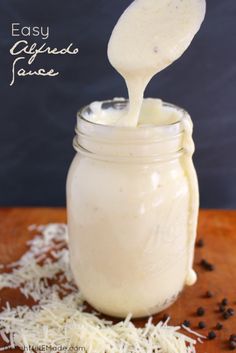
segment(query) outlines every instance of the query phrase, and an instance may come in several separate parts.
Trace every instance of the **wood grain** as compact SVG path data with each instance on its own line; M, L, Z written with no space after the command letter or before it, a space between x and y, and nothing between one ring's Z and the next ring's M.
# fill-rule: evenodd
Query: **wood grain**
M236 211L224 211L202 210L200 214L198 233L199 237L203 238L206 245L202 248L196 248L195 266L199 279L196 285L185 289L181 296L173 306L166 311L172 318L170 323L178 324L187 319L191 321L191 328L196 329L198 323L201 319L207 323L207 328L203 330L199 330L200 333L207 334L210 330L214 329L215 325L219 321L223 323L224 327L222 331L215 331L217 334L217 339L213 341L206 341L203 345L199 344L197 348L197 353L215 353L229 351L227 342L229 335L236 332L236 315L228 320L224 320L218 310L218 302L226 296L229 300L230 306L236 310ZM33 236L27 229L30 224L45 224L53 222L66 222L66 214L65 209L57 208L6 208L0 210L0 263L5 264L12 262L18 259L27 249L26 242ZM29 304L19 292L8 289L5 289L0 292L0 306L2 307L7 300L13 305ZM215 265L216 270L212 272L208 272L202 269L199 263L203 257ZM200 305L206 309L206 315L201 318L197 317L196 310ZM213 291L215 295L210 299L203 296L207 290ZM146 320L135 320L136 325L143 325ZM157 321L164 315L160 314L153 319Z

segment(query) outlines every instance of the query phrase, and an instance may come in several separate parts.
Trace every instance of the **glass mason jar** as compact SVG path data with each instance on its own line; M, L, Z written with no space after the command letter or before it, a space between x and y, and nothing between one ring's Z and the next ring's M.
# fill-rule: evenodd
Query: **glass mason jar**
M178 112L179 120L172 123L160 126L141 126L137 128L110 126L93 123L87 118L93 113L88 105L79 112L74 145L77 152L70 168L67 181L67 202L70 260L75 280L86 300L96 309L111 316L124 317L131 312L134 317L147 316L163 310L174 302L186 284L192 285L196 279L192 268L198 213L198 183L192 160L193 148L191 119L184 110L163 102L163 108ZM102 108L124 109L128 101L107 101L103 103Z

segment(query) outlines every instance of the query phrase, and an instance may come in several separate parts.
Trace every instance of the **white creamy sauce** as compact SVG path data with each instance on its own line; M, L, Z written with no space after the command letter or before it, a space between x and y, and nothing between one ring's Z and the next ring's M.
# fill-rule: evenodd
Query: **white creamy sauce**
M197 278L195 271L192 269L198 216L199 202L199 196L197 176L193 163L192 158L195 148L194 143L192 138L193 126L190 116L187 114L183 115L176 109L165 107L160 99L153 99L149 98L143 100L139 116L138 126L135 129L145 126L165 126L170 125L178 121L181 121L184 134L182 144L184 150L185 150L182 163L182 167L187 177L190 193L189 206L187 211L185 204L185 200L183 200L183 205L179 205L182 210L188 214L188 250L185 255L188 256L188 267L185 284L188 285L192 285L196 282ZM128 108L119 110L111 109L102 109L102 102L94 102L89 106L93 114L86 116L86 119L98 124L105 125L110 125L117 126L125 116L127 119ZM168 151L168 139L167 142L163 140L162 146L158 146L160 154ZM162 209L163 217L167 220L170 205L167 202L166 209ZM175 224L176 229L181 226L181 219L172 220ZM166 197L171 199L171 194L172 190L166 190ZM123 151L122 143L121 139L120 146ZM120 133L120 138L122 139L122 131ZM113 101L122 100L118 98ZM182 180L184 186L185 179ZM163 257L165 257L166 253L163 253ZM117 151L117 155L119 155L119 151ZM134 183L134 179L130 182ZM161 208L165 208L163 204ZM181 190L181 185L178 186ZM175 274L178 278L178 273Z
M76 281L87 301L98 310L111 316L124 317L131 312L135 318L150 315L165 309L175 301L185 284L190 285L196 281L196 275L192 269L198 207L198 189L196 176L191 157L194 149L194 145L191 137L192 125L189 115L176 107L164 104L160 99L145 99L142 106L138 127L116 127L116 123L124 113L124 109L103 108L103 103L95 102L89 106L88 114L83 114L84 120L78 120L77 128L80 133L77 138L82 149L76 156L71 166L67 181L67 202L71 267ZM183 146L187 150L179 156L174 156ZM94 124L87 124L86 120L91 120ZM161 158L161 163L155 160Z
M99 310L110 315L124 316L131 311L135 317L153 314L169 306L182 289L184 284L191 285L195 283L197 276L192 268L199 206L199 198L197 178L192 159L194 148L192 137L193 124L189 115L166 105L160 99L143 99L144 91L152 77L179 58L187 48L200 27L205 14L205 0L135 0L120 18L112 34L108 47L109 60L114 67L125 79L129 94L129 105L124 109L103 109L101 101L90 104L90 114L84 118L93 122L89 128L92 137L86 138L87 131L83 131L80 137L84 149L99 155L110 155L117 158L130 156L130 163L116 163L77 155L72 164L67 182L68 216L71 261L73 273L78 284L89 303ZM152 156L156 153L163 154L173 151L173 143L176 150L182 146L185 152L181 157L163 165L147 162L143 169L133 162L133 153L138 155ZM131 130L145 142L142 146L129 144L126 138ZM175 122L181 122L183 133L173 141L169 137L171 129L175 129ZM111 126L111 129L101 131L100 125ZM156 145L155 139L161 137L161 143ZM149 127L150 143L145 126ZM161 136L156 136L156 125Z
M161 99L147 98L143 100L139 115L138 127L145 126L166 125L174 123L181 119L180 113L176 110L172 108L163 107L163 103ZM90 108L93 114L87 114L86 119L94 123L105 125L111 125L116 126L120 121L126 115L128 111L128 106L121 109L112 109L114 108L103 109L103 102L99 101L96 101L90 104ZM125 98L114 98L112 102L125 102Z
M137 126L143 101L143 97L146 86L153 76L167 67L180 57L188 47L201 25L205 16L206 8L206 0L135 0L127 9L120 18L113 31L108 47L108 55L110 62L117 71L124 77L128 89L130 105L127 114L123 115L117 122L118 125L127 126ZM185 167L189 177L189 183L194 197L198 191L194 188L196 176L193 168L189 168L190 163L192 166L192 155L194 151L194 145L192 139L192 123L190 117L185 125L185 135L184 147L187 153ZM189 243L191 250L194 246L198 209L190 202L190 209L191 218L189 226L190 232L190 239ZM187 278L187 284L192 285L196 280L196 275L191 268ZM189 263L192 268L192 255Z
M171 64L182 55L189 45L200 27L205 15L206 5L205 0L135 0L127 9L120 18L114 29L108 45L108 55L110 62L113 66L124 78L128 88L130 104L130 108L128 114L120 119L119 124L127 126L137 126L144 93L146 86L153 76L164 69Z

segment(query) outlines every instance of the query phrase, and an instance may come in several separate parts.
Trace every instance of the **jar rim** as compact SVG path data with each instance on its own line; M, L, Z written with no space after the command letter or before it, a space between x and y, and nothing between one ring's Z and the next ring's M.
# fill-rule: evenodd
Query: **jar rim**
M150 130L150 129L154 130L167 129L171 127L180 128L181 126L181 122L184 116L189 114L186 110L174 104L163 101L162 102L163 107L170 108L182 114L182 118L176 121L163 124L138 125L138 127L126 126L122 126L102 124L86 119L85 114L91 109L89 104L81 108L77 113L77 119L79 119L86 124L96 127L96 129L103 129L103 131L107 130L108 131L115 128L117 130L121 131L146 130ZM107 100L99 101L102 105L122 105L124 108L129 103L129 99L119 98L111 99Z
M86 118L86 114L97 114L92 109L91 105L85 106L79 111L77 116L76 135L73 142L73 145L76 151L93 158L106 160L127 161L132 160L133 162L140 161L153 161L168 160L179 157L183 152L183 134L185 129L184 120L189 117L188 113L184 110L172 104L166 103L161 101L161 105L176 111L180 112L180 114L176 114L175 121L169 121L164 125L144 124L137 127L128 127L112 125L107 125L94 122ZM114 107L114 104L122 109L126 106L129 100L119 99L98 102L108 107Z

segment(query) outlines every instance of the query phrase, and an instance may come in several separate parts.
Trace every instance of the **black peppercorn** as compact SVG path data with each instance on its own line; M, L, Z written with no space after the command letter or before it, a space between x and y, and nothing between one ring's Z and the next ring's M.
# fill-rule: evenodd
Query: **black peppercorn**
M236 334L231 334L231 337L230 335L229 341L235 341L236 343Z
M231 315L226 311L223 313L223 317L225 320L229 319Z
M230 316L234 316L235 312L233 308L228 308L227 311L228 312Z
M216 337L216 333L214 331L210 331L208 334L208 339L211 340L215 339Z
M213 271L215 270L215 266L204 259L202 260L201 260L200 264L205 270L209 271Z
M231 350L235 350L236 348L236 342L234 341L230 341L229 343L229 347Z
M212 298L214 296L213 292L209 291L206 292L206 297L208 298Z
M228 300L229 299L225 298L223 300L222 298L221 304L225 306L228 305Z
M198 316L204 316L205 312L205 309L201 307L200 306L197 310L197 312L196 312Z
M201 329L207 328L206 327L206 323L202 321L201 320L198 324L198 328Z
M190 327L191 325L190 321L188 320L184 320L183 325L186 327Z
M206 270L209 271L214 271L215 270L215 266L212 264L208 263L206 267Z
M199 247L200 248L204 246L205 244L204 245L204 240L203 239L199 239L196 243L196 247Z
M224 313L226 309L224 305L220 304L219 305L219 311L222 313Z
M223 324L219 322L218 322L216 326L217 331L218 330L221 330L223 328Z

